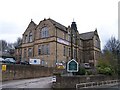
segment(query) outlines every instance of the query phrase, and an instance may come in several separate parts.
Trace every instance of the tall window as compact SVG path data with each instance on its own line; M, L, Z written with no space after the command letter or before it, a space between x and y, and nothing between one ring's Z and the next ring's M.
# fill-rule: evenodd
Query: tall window
M26 54L26 49L24 49L24 58L26 58L27 54L26 56L27 52Z
M49 55L50 53L50 48L48 43L46 46L46 54Z
M50 53L50 48L49 44L44 44L46 45L41 45L41 48L40 46L38 50L40 51L40 54L45 55L49 55Z
M69 52L68 50L69 54L69 58L71 53L70 51L71 51L69 47Z
M39 45L38 48L38 55L41 55L41 45Z
M40 32L40 37L42 38L49 37L49 32L47 27L46 27L42 28L42 30Z
M63 48L63 56L67 55L66 54L65 45Z
M25 35L25 39L24 42L27 43L28 41L27 35Z
M31 57L32 55L32 48L29 48L28 51L28 57Z
M29 35L29 42L32 42L32 32L30 32Z
M74 50L74 58L76 58L76 54L77 50L75 48Z
M44 45L42 45L41 52L41 54L44 54Z

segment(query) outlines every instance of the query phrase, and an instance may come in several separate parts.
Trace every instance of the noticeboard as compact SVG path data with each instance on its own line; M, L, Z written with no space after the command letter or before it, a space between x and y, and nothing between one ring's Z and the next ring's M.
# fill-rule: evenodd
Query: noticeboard
M67 64L67 71L70 72L78 72L78 62L75 60L74 59L70 60Z

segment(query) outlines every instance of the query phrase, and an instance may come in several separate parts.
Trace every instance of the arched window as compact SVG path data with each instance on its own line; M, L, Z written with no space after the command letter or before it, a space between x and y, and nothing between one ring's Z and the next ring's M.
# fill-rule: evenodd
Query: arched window
M32 32L30 32L29 35L29 42L32 42Z
M49 37L49 32L47 27L46 27L42 28L42 29L40 33L41 38Z

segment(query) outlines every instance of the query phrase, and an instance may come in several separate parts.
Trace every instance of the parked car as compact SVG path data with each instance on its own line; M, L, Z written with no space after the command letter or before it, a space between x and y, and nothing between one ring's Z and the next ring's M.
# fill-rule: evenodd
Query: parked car
M89 63L82 63L81 62L80 67L82 67L86 69L91 69L92 68Z
M87 69L90 69L91 67L89 63L84 63L84 67Z
M56 81L56 76L53 76L52 78L52 82L55 83Z
M4 59L0 57L0 63L1 65L4 61Z
M5 63L14 64L17 62L12 58L6 58L3 62Z
M16 61L16 64L21 64L21 63L20 59L19 61Z
M30 65L28 61L20 61L20 64L26 65Z

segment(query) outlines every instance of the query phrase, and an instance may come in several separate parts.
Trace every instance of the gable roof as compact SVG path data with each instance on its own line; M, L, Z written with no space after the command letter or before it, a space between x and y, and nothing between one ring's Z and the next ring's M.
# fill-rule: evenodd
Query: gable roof
M32 30L36 28L37 24L35 24L32 20L31 18L31 21L23 34L27 31Z
M94 36L94 31L90 32L83 33L79 35L81 39L85 40L92 39Z
M31 19L31 21L28 26L27 29L31 28L33 28L31 29L36 28L37 24L35 24Z
M48 20L56 27L64 31L67 31L67 27L66 27L63 25L49 18Z

